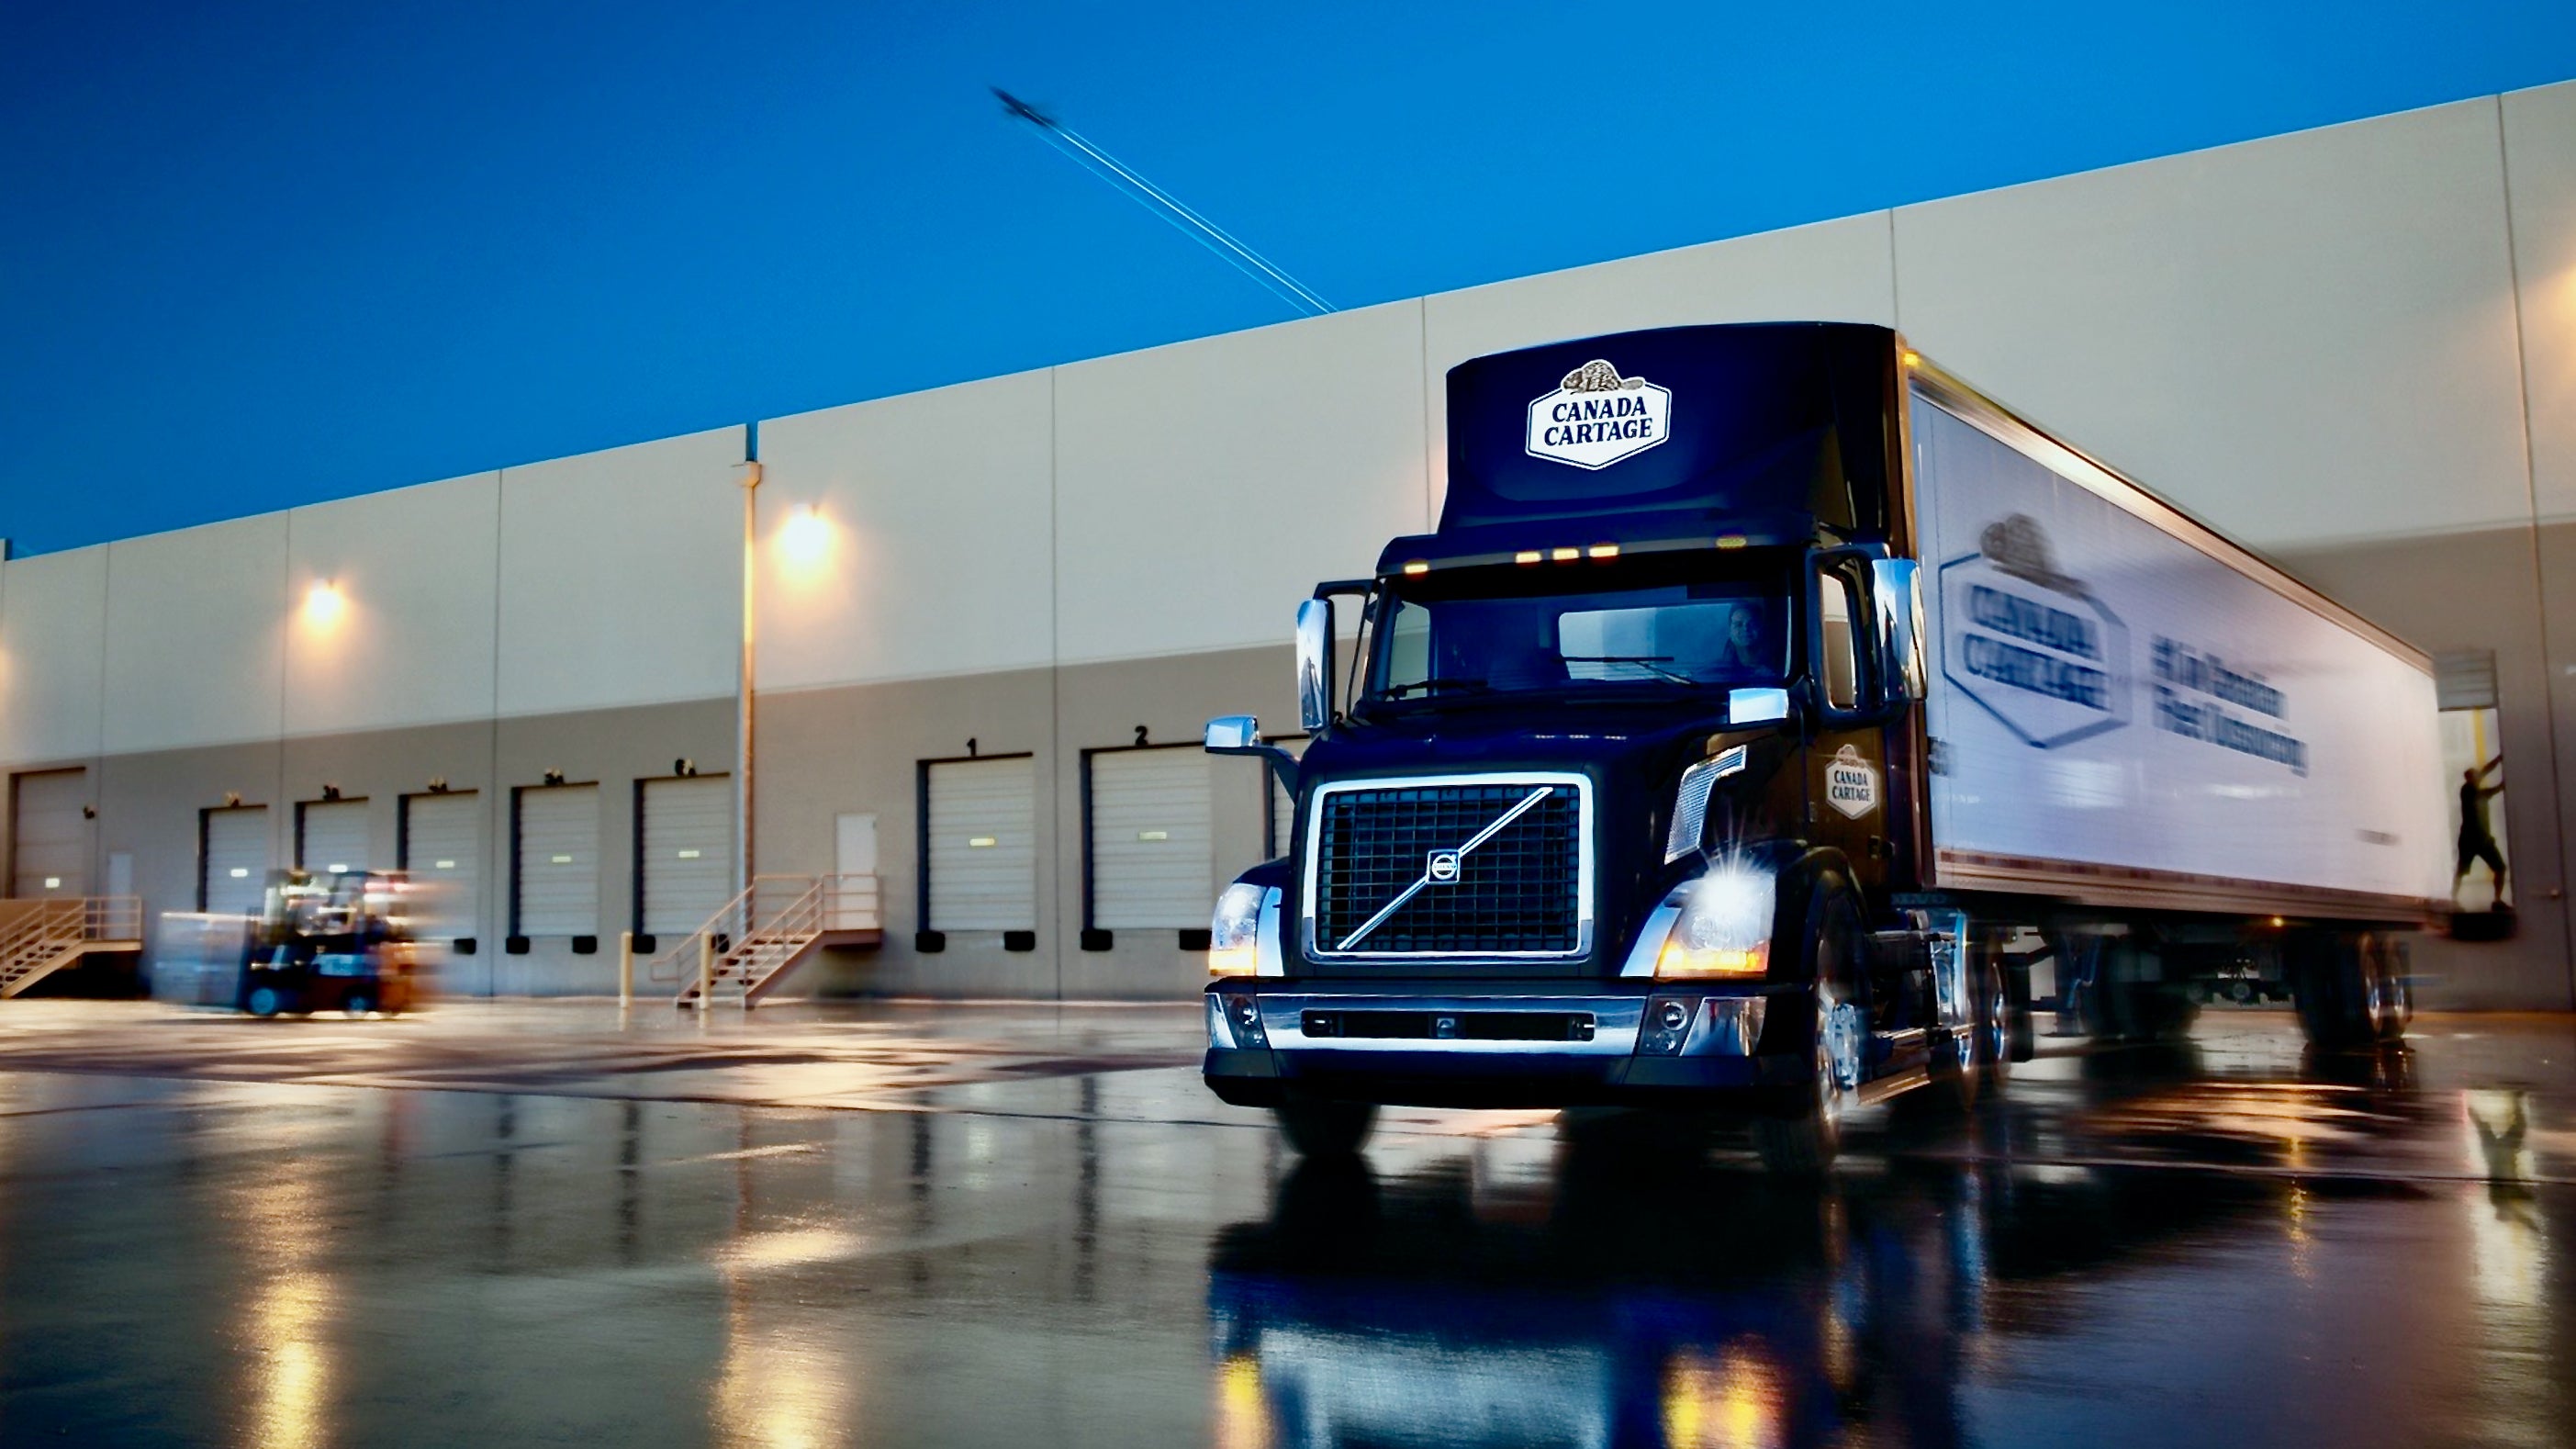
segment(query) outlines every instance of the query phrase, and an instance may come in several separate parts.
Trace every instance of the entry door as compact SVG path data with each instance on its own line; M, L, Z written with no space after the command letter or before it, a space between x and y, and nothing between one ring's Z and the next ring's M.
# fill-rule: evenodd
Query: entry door
M597 936L599 909L599 788L594 784L521 788L516 799L517 876L514 882L514 934L525 936Z
M878 872L878 817L874 812L840 813L836 818L835 843L835 870L842 879L832 898L834 913L833 929L851 930L876 928L880 924L874 880Z
M91 829L87 816L88 784L84 768L22 774L15 777L12 841L14 868L10 894L18 898L86 895Z
M261 910L269 861L269 826L266 806L215 808L202 812L199 898L205 911L216 914L255 915Z
M925 773L928 846L928 930L1035 930L1034 759L1022 757L942 762L929 765Z
M298 868L314 872L335 874L369 869L369 822L367 801L360 800L310 801L298 804L299 832Z
M403 801L401 868L425 891L425 914L438 925L424 935L463 938L478 935L480 866L480 847L484 837L482 801L476 791L408 795Z
M684 935L700 928L732 898L734 799L730 776L711 776L641 781L641 931L654 935Z
M1194 746L1097 752L1090 756L1090 925L1103 929L1202 929L1213 897L1212 758Z

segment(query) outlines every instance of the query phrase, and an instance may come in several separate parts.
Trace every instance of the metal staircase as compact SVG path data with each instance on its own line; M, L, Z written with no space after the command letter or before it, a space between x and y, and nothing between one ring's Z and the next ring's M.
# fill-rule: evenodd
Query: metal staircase
M882 941L877 879L874 875L828 875L820 876L762 876L718 910L706 923L646 963L646 980L675 985L674 1005L684 1008L701 1007L729 997L748 1009L770 994L824 945L874 946Z
M139 896L108 897L70 897L0 902L0 999L16 996L92 951L140 951L142 911Z

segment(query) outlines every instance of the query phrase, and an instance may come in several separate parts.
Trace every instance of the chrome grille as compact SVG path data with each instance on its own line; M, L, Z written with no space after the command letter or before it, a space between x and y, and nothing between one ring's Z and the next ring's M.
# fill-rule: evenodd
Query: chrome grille
M1476 777L1325 787L1316 794L1309 865L1310 950L1318 956L1573 956L1587 949L1586 810L1582 782L1575 777ZM1454 880L1429 880L1434 853L1459 852Z

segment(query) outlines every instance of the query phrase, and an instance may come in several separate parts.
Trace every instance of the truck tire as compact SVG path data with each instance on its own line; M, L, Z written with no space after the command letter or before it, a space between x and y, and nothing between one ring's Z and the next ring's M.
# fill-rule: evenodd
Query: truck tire
M2367 940L2365 949L2370 968L2370 1018L2374 1039L2381 1042L2402 1041L2413 1014L2410 964L2405 942L2390 933L2373 933Z
M1286 1101L1274 1110L1284 1136L1299 1155L1311 1160L1338 1160L1356 1157L1370 1136L1378 1111L1376 1104L1307 1099Z
M1849 984L1859 964L1860 916L1852 896L1829 879L1820 880L1809 896L1803 932L1808 956L1807 1024L1799 1047L1807 1068L1784 1112L1755 1118L1752 1138L1766 1168L1783 1176L1810 1177L1826 1173L1839 1153L1843 1114L1857 1080L1846 1080L1846 1072L1857 1063L1857 1042L1848 1044L1850 1059L1837 1061L1836 1020L1850 1013Z
M260 985L251 988L245 995L243 1001L244 1010L252 1016L263 1019L272 1018L279 1014L284 1004L282 993L274 986Z
M2329 1051L2366 1046L2378 1039L2386 1008L2376 1003L2386 989L2372 990L2379 950L2367 933L2304 932L2285 945L2284 956L2296 1010L2308 1043Z
M1976 1066L1981 1078L1980 1091L1986 1095L2003 1090L2015 1055L2013 1037L2015 1013L2001 964L1989 959L1985 964L1977 986L1974 1046Z

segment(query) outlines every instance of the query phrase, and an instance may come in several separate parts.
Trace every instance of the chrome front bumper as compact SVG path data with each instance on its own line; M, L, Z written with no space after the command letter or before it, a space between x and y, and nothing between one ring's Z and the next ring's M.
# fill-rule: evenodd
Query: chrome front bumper
M1211 986L1208 999L1209 1050L1202 1073L1219 1096L1242 1105L1274 1102L1292 1087L1361 1100L1477 1106L1547 1106L1670 1094L1677 1089L1736 1089L1768 1085L1775 1074L1771 1060L1753 1055L1770 997L1765 993L1688 988L1602 992L1466 992L1373 984L1373 989L1280 990L1275 983L1236 980ZM1679 1006L1684 1026L1656 1030L1668 1003ZM1249 1010L1260 1022L1257 1034L1240 1017Z

